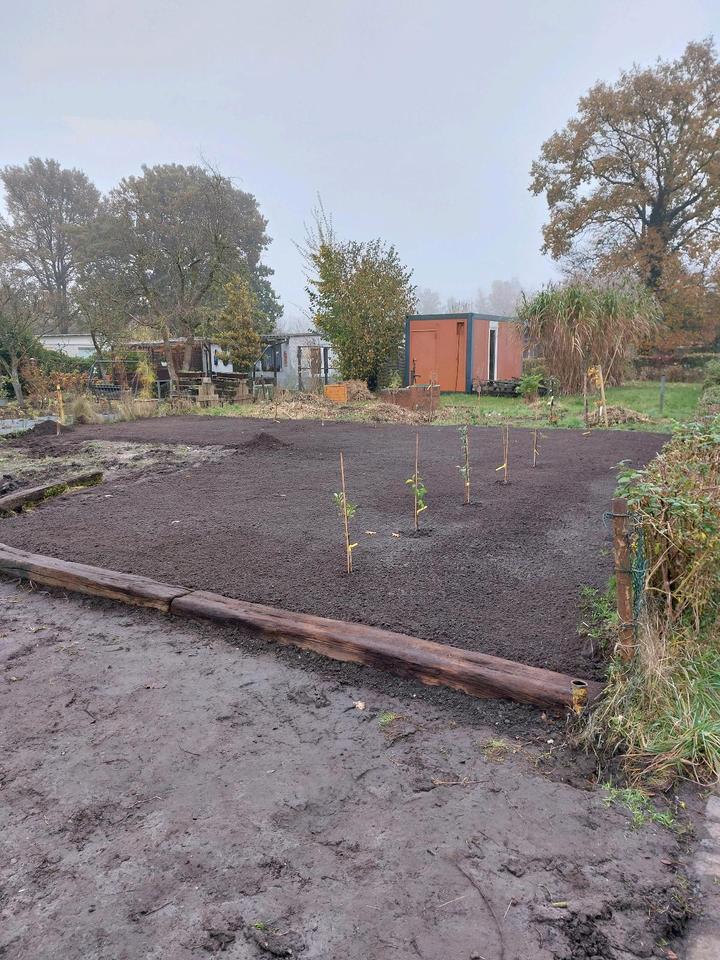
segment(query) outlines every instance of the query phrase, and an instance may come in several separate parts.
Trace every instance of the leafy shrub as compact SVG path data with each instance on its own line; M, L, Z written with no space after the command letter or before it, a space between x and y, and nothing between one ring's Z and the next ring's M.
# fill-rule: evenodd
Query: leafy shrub
M720 414L720 384L706 387L698 403L698 413L702 416Z
M712 387L720 387L720 359L713 359L706 364L704 372L705 372L705 377L703 385L705 389Z
M630 772L650 774L663 785L678 775L707 783L720 777L720 513L717 507L717 491L720 484L720 416L711 421L682 428L660 454L641 471L624 471L620 478L620 492L626 497L637 528L642 532L641 546L636 548L635 562L644 568L644 605L638 620L634 657L628 662L613 660L604 697L590 718L585 734L588 741L614 751L623 749Z
M526 402L533 402L538 398L541 385L543 381L543 377L542 373L526 373L521 376L518 386L516 388L516 392L521 395Z

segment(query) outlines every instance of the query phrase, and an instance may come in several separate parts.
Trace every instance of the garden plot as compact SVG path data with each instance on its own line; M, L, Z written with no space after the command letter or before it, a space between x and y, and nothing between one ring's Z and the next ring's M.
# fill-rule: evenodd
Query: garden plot
M533 469L533 431L510 430L507 452L499 430L469 428L470 504L465 503L464 451L456 428L428 427L419 429L419 468L426 491L417 533L414 528L413 483L417 430L406 426L252 421L235 419L190 417L158 419L100 427L84 427L52 440L52 454L67 454L89 440L222 447L224 452L190 468L178 465L165 474L148 469L138 476L125 475L90 490L48 503L29 514L2 521L2 540L12 546L302 612L365 623L587 678L601 673L578 633L582 587L604 588L612 567L604 518L615 483L614 466L621 460L642 464L656 453L664 438L640 433L555 431L539 437L539 456ZM334 496L340 490L339 452L344 454L347 497L357 507L350 521L354 571L348 575L342 522ZM498 482L505 472L496 470L507 458L509 483Z

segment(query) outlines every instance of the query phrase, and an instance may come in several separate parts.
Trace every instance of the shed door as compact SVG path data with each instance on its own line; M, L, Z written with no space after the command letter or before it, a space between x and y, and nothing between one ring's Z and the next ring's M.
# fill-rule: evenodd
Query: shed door
M438 373L437 340L438 332L436 327L420 329L415 327L412 334L412 341L411 372L414 368L416 383L426 384L432 381L438 382Z

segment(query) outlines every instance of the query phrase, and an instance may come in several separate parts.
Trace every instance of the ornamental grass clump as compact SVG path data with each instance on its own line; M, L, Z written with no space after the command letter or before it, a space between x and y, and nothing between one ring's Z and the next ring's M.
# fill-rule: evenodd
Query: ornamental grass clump
M634 656L627 664L616 658L611 664L605 694L590 718L584 736L596 746L623 753L630 774L649 776L663 786L678 776L709 783L720 778L720 416L710 421L683 427L657 457L641 470L621 473L619 494L626 496L635 527L633 562L636 585L636 643Z

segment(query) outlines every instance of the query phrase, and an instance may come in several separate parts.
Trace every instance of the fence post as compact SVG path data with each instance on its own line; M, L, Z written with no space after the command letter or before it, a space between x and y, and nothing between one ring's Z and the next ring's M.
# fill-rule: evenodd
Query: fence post
M613 540L616 582L617 608L619 623L619 642L618 651L622 660L628 661L633 658L635 642L633 614L632 579L632 572L630 564L628 506L626 498L614 498L612 504Z
M661 417L664 415L665 395L666 383L666 376L662 375L660 379L660 385L659 408L659 413Z

